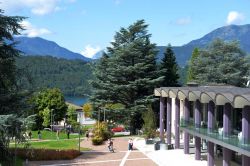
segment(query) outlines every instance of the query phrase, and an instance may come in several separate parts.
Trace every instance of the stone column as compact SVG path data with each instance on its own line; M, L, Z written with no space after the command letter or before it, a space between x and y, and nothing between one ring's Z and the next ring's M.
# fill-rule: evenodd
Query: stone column
M224 107L223 116L223 136L226 137L230 135L231 133L231 113L232 107L230 103L226 103Z
M250 106L246 106L243 108L242 115L242 143L247 144L249 144L250 143L249 139L250 141L250 123L249 125L250 121ZM250 161L250 157L243 155L242 156L242 166L246 166L249 165Z
M231 154L231 150L227 149L228 148L223 147L223 166L230 166Z
M214 123L215 121L214 116L215 118L214 113L215 105L213 101L210 101L208 104L208 124L207 122L208 126L208 132L213 132L215 124ZM214 143L208 141L207 152L208 150L207 157L207 165L210 166L214 166Z
M188 99L185 99L184 102L184 122L187 126L188 125L190 117L190 105ZM189 134L188 132L184 131L184 154L189 154L189 143L190 139Z
M215 105L213 101L210 101L208 104L208 123L207 121L208 127L208 132L213 132L215 125L215 110L214 112L215 108Z
M165 104L165 98L164 97L160 97L160 117L159 121L160 125L159 123L160 129L160 137L162 143L164 140L164 115L166 102Z
M195 126L199 131L199 129L201 126L201 104L199 100L196 100L195 105ZM196 136L195 137L195 158L196 160L200 160L201 156L201 138Z
M201 156L201 138L196 136L195 137L195 160L200 160Z
M195 126L196 128L200 128L201 126L201 104L199 100L196 100L195 105Z
M172 102L171 98L167 98L167 144L170 145L171 145L171 115L172 109L171 102Z
M230 103L226 103L224 106L223 117L223 137L228 137L231 133L231 113L232 107ZM223 166L230 166L231 154L232 156L231 150L227 149L228 148L223 147Z
M208 142L208 146L207 149L208 147L207 152L208 152L207 155L207 166L214 166L214 143L210 142Z
M180 135L179 131L180 121L180 100L177 98L175 98L175 149L179 149L180 147Z

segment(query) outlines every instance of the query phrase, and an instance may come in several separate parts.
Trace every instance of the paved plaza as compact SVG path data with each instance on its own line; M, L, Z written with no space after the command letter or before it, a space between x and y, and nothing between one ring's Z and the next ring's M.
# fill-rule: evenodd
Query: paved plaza
M207 166L206 155L207 155L205 151L202 154L202 160L198 161L194 159L194 148L190 148L190 155L185 155L182 148L180 149L166 150L162 150L154 151L154 145L146 145L144 138L134 138L134 144L135 150L131 151L128 151L128 141L129 137L121 137L119 138L114 138L114 143L115 153L112 153L107 150L107 145L105 144L97 146L93 146L90 140L85 140L81 142L81 147L88 147L93 150L84 152L80 156L73 160L46 161L34 161L29 163L29 166L66 166L70 165L97 166L136 166L140 165L145 166L171 166L175 165L196 166ZM222 166L222 158L217 158L216 156L215 161L216 166ZM235 163L231 162L231 166L239 166Z
M154 162L148 157L143 153L136 149L132 151L128 151L128 141L129 137L122 137L118 138L114 138L114 145L115 151L116 152L112 153L107 150L107 145L105 144L97 146L93 146L91 142L91 140L85 140L81 142L81 146L90 148L93 150L89 151L83 152L83 154L73 160L69 160L49 161L34 161L29 163L29 166L41 166L39 165L48 166L61 166L76 165L103 166L136 166L140 165L147 166L156 166L158 165Z

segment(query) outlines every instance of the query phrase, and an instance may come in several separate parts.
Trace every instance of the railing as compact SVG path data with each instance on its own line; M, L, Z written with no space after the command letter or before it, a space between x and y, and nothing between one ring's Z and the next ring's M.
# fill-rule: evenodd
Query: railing
M194 124L194 121L191 119L188 121L181 119L180 127L186 129L190 130L203 135L219 140L223 142L240 148L245 150L250 151L250 140L242 137L241 133L235 133L233 134L229 133L225 133L223 132L223 128L219 128L213 129L207 127L205 123L201 124Z

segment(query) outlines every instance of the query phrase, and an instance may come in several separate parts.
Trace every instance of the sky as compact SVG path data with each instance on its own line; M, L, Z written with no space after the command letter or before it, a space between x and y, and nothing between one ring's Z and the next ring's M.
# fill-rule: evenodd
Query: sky
M54 41L61 46L66 48L74 52L80 53L88 57L92 57L97 52L108 47L113 39L115 32L119 31L121 27L126 27L143 18L148 25L149 23L148 32L152 34L151 41L159 46L165 46L169 43L174 46L180 46L186 44L192 40L200 38L206 34L217 28L233 24L239 25L250 24L250 0L0 0L0 9L4 10L6 15L15 15L28 17L21 24L27 29L21 34L31 37L41 37L48 40Z

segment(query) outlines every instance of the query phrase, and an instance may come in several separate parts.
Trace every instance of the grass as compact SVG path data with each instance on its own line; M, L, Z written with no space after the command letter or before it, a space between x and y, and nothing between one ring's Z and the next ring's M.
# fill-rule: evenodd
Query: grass
M62 150L73 149L78 150L79 148L79 140L75 139L71 139L69 140L58 140L46 141L34 142L30 142L30 146L31 148L40 149L55 149ZM83 151L92 150L88 148L81 147L81 149L79 150ZM24 144L18 144L17 147L22 148L24 147ZM11 144L11 147L14 147L14 144Z
M57 139L56 134L56 132L53 132L45 130L42 130L40 131L42 136L42 140L48 140L46 139L55 140ZM59 138L62 139L67 139L67 134L63 131L59 133ZM38 139L38 131L32 131L32 139ZM70 140L72 138L78 138L78 134L72 134L71 132L70 136Z

